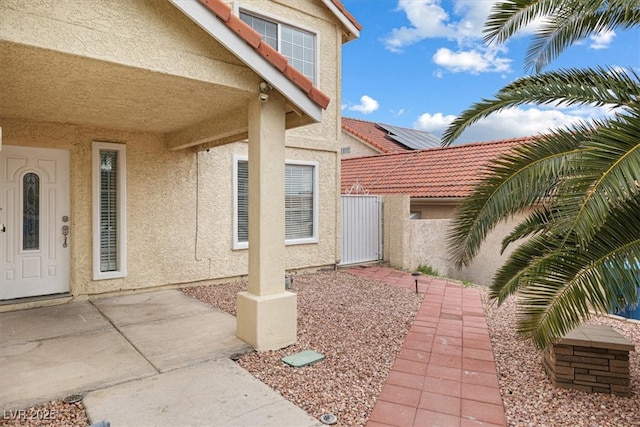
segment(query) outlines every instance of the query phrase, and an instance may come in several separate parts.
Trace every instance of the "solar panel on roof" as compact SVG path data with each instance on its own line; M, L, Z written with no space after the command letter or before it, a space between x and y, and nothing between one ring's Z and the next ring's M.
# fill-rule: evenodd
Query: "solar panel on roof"
M441 141L430 133L413 129L405 128L379 123L376 124L388 133L388 137L412 149L423 149L441 147Z

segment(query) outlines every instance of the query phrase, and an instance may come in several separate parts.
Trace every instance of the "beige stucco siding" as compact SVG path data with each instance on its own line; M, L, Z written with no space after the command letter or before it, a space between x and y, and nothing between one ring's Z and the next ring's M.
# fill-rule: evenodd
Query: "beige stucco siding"
M233 250L233 157L247 154L247 143L234 143L201 151L191 148L170 150L167 139L176 132L185 135L202 124L235 123L230 131L239 134L247 124L237 117L245 117L250 100L255 101L261 77L168 2L163 0L128 1L45 0L38 2L8 0L0 2L0 54L5 62L0 72L1 82L10 82L0 93L0 124L5 145L58 148L70 151L71 250L71 293L76 297L232 278L247 275L248 250ZM236 3L318 34L319 79L317 86L332 99L320 123L286 131L285 159L318 162L318 242L286 247L285 269L292 270L333 265L339 257L340 74L341 26L335 16L318 0L300 2L251 0ZM125 278L93 281L92 172L92 141L126 144L127 168L127 273Z
M408 270L414 270L421 264L432 267L444 276L487 286L491 285L494 275L507 259L516 246L512 244L504 254L500 254L501 242L526 215L522 214L507 221L498 223L489 233L471 264L460 269L456 268L449 254L447 244L447 234L450 229L455 206L443 205L436 202L431 206L427 203L422 203L419 207L411 203L411 211L422 209L422 212L432 212L428 215L438 216L447 212L452 215L448 218L409 219L409 196L403 195L384 196L385 210L384 247L384 259L396 267Z
M457 208L457 204L441 204L436 202L428 203L411 201L411 213L420 213L420 219L447 219L453 217Z
M235 86L252 73L234 56L202 30L196 28L190 20L167 1L159 0L132 1L124 0L111 0L103 2L87 2L83 0L46 0L38 2L27 2L20 0L7 0L0 3L1 38L13 42L121 64L165 73L199 79L203 81L220 83L223 79L226 85ZM228 64L228 73L220 74L221 64ZM89 7L78 7L82 4Z
M233 143L198 153L199 163L199 198L198 209L199 217L197 253L198 258L211 258L211 274L215 277L245 275L247 271L248 251L244 249L233 250L233 220L234 216L233 195L233 172L234 156L247 157L247 143ZM297 269L334 264L336 260L335 241L337 214L335 192L337 156L335 152L286 147L285 156L287 161L318 162L319 193L318 198L318 243L287 245L285 264L286 269Z
M71 152L71 290L74 295L96 294L247 275L248 250L232 250L233 210L233 155L247 155L246 143L232 144L197 153L191 150L168 152L161 134L138 133L51 123L38 123L20 120L3 119L0 123L3 129L4 144L65 149ZM127 277L120 279L92 281L92 220L91 151L92 141L106 141L126 144L127 182ZM318 162L319 190L318 243L286 246L286 269L300 269L330 265L336 261L335 243L336 211L335 185L337 160L335 152L286 148L286 159Z
M342 158L346 158L368 156L372 155L381 154L370 146L346 132L342 130L340 140L341 148L349 148L349 153L342 154Z
M188 151L173 153L166 151L163 136L156 134L127 132L49 123L36 123L17 120L2 120L4 144L67 149L71 153L71 290L74 295L93 294L200 280L207 278L208 266L206 262L195 260L195 182L196 166L193 152ZM92 281L92 190L91 163L92 141L105 141L127 144L127 265L128 273L126 278L96 281Z

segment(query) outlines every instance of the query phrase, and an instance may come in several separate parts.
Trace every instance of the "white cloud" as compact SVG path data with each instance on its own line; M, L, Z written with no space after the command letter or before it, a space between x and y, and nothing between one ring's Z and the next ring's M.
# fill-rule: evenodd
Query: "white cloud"
M455 72L469 72L476 74L483 72L510 72L511 60L498 55L502 53L507 53L505 49L488 48L482 44L482 32L484 23L495 0L454 0L451 17L442 6L442 0L399 0L397 10L405 13L410 25L394 29L383 41L385 48L393 52L400 53L406 47L427 39L444 39L456 42L458 47L456 52L444 47L437 50L433 57L434 62L447 70ZM438 70L436 77L442 78L442 70Z
M517 137L530 136L546 132L553 128L566 127L590 119L603 116L612 113L607 107L598 108L594 107L575 109L560 109L528 108L518 107L504 110L488 117L476 123L467 129L455 143L480 142ZM413 126L418 129L427 130L439 138L455 118L455 116L438 113L433 114L425 113L418 117Z
M420 115L413 125L415 128L427 131L434 134L441 136L442 133L450 124L457 117L453 115L446 115L446 116L441 113L432 114L428 113L423 113L425 114Z
M616 36L616 31L610 30L608 31L603 31L595 35L590 36L591 43L590 48L596 50L608 48L611 43Z
M460 51L454 52L446 48L440 48L433 56L433 61L438 65L453 72L469 72L472 74L477 74L483 72L508 72L510 69L511 60L507 58L502 58L498 56L496 51L492 49L487 49L479 50L475 49L464 51Z
M368 114L375 111L380 107L378 101L367 95L363 95L360 99L360 104L347 107L349 111L354 111L359 112L363 114Z
M469 39L475 40L483 38L483 30L486 19L495 1L491 0L457 0L454 4L454 12L461 17L460 21L456 24L457 30L456 38L460 44L464 44L465 41Z
M447 25L449 17L445 10L440 6L440 0L399 0L397 10L405 13L411 25L398 28L392 30L390 35L383 40L385 47L392 52L401 52L405 46L411 45L427 38L431 38L450 37L454 35L454 29Z
M485 20L495 0L455 0L453 11L455 15L453 19L441 5L441 0L399 0L396 10L405 13L410 25L393 29L383 42L387 49L394 52L401 52L403 48L429 38L443 38L456 41L462 46L470 41L474 43L482 39L482 31Z

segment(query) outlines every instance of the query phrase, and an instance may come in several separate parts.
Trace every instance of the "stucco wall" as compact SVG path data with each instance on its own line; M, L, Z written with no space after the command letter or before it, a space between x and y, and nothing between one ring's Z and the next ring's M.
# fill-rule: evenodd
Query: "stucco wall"
M443 276L452 277L452 269L450 258L447 252L446 239L446 231L450 222L449 220L408 220L409 245L407 250L408 252L408 260L407 269L414 270L420 265L430 266Z
M349 153L342 154L342 158L347 158L367 156L379 154L378 152L351 135L344 131L341 131L341 149L349 147Z
M234 154L246 154L246 144L237 143L198 153L191 150L168 152L162 134L136 133L61 124L2 119L4 144L37 147L69 149L71 157L71 290L74 295L95 294L247 275L247 250L231 250L233 209L232 204L232 167ZM92 281L92 224L91 151L92 141L106 141L127 144L127 278ZM335 233L336 213L335 189L336 163L335 153L287 148L287 160L313 160L319 162L319 243L287 246L286 269L296 269L332 265L336 259Z
M393 266L405 269L410 263L409 252L411 248L411 237L409 225L409 197L402 195L388 195L383 198L383 255L383 259L388 262Z
M450 218L454 215L457 205L447 204L429 203L421 202L417 202L411 201L411 211L412 213L416 212L420 214L420 219L446 219Z
M246 143L234 143L198 153L191 149L168 151L165 134L153 132L139 132L47 121L47 116L29 120L0 113L4 144L65 149L71 153L71 290L74 295L98 294L245 275L247 271L247 250L232 250L233 154L246 154ZM0 38L9 46L26 45L71 54L64 57L91 58L173 76L181 76L238 90L232 93L255 91L258 76L168 2L159 0L136 2L113 0L88 4L83 0L45 0L40 2L0 1ZM331 266L339 257L339 210L340 61L343 35L337 19L320 1L298 2L250 0L235 3L318 33L320 70L318 87L332 99L320 123L288 131L286 137L286 159L316 161L319 165L319 212L318 243L287 246L286 251L286 269ZM127 278L92 281L91 151L92 141L118 142L127 145ZM220 99L211 96L211 102L221 104Z
M467 280L477 284L489 286L492 282L494 276L496 272L504 263L515 248L514 244L510 246L502 256L500 253L501 243L504 237L508 235L520 221L524 219L524 214L504 222L500 223L488 234L472 264L459 270L450 270L450 276L460 280Z
M157 0L134 1L122 0L111 0L107 2L90 2L90 8L85 0L46 0L35 2L16 0L0 1L0 14L3 23L0 27L0 39L77 55L205 81L235 86L253 73L213 38L198 28L183 14L167 1ZM221 68L226 65L231 72L221 73Z
M456 269L447 251L447 233L451 223L451 219L421 219L413 220L409 219L409 196L399 196L385 196L385 229L384 233L385 239L384 259L397 268L408 270L415 270L418 265L422 264L430 266L444 276L459 280L465 280L477 284L487 286L491 285L494 275L514 249L513 245L501 256L500 251L502 240L525 215L518 216L508 221L499 223L487 237L470 266ZM442 213L447 210L436 203L433 211ZM421 208L428 211L430 207L426 204L422 204ZM415 207L411 205L411 212Z
M247 156L247 143L235 143L213 148L206 152L198 152L199 170L199 197L198 212L202 219L199 223L197 253L198 258L211 258L211 273L214 277L245 275L247 271L248 249L232 250L233 234L233 168L234 156ZM286 245L286 269L297 269L334 264L337 256L335 243L336 237L336 200L334 191L336 179L336 158L335 153L286 147L285 156L288 161L318 161L319 194L318 199L318 243ZM216 179L212 179L214 172Z

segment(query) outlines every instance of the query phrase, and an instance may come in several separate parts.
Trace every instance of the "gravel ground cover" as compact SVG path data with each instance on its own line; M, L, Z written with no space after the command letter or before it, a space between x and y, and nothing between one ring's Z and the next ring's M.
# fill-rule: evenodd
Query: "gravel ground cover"
M483 289L483 297L499 378L508 427L583 427L640 427L640 323L603 316L594 318L587 323L610 326L635 344L636 352L630 352L631 397L626 398L599 393L588 393L575 390L557 388L553 386L542 368L541 355L536 349L532 342L519 340L515 332L516 317L515 312L515 301L512 297L500 307L487 304L487 290Z
M246 354L238 361L244 368L315 417L331 412L339 416L341 426L360 426L365 424L420 302L414 293L343 273L328 272L296 276L293 289L298 295L299 322L297 344L279 351ZM632 394L629 398L554 388L542 368L540 354L530 342L519 340L514 331L515 318L514 303L511 299L500 307L488 304L486 289L481 288L495 355L508 427L582 427L640 427L640 323L618 320L607 317L597 317L589 323L609 325L634 343L637 351L630 354L631 387ZM0 426L64 426L87 427L88 422L81 403L70 404L57 401L26 409L19 418L6 413L0 420ZM185 293L234 315L236 293L246 289L246 283L238 282L229 284L186 288ZM289 368L280 361L281 357L310 348L326 355L326 361L303 368ZM44 417L46 413L57 416Z
M5 411L0 418L0 426L13 427L23 426L38 427L72 427L84 427L90 425L83 406L81 402L73 403L67 403L58 400L38 405L22 410Z
M317 419L325 414L335 414L342 426L364 425L367 420L421 302L422 297L412 292L343 273L326 272L295 276L293 287L298 296L298 343L281 350L246 354L237 362L259 379ZM235 293L245 287L241 283L229 287L230 294L222 287L205 287L184 289L186 293L235 315ZM305 350L313 350L324 354L325 361L301 368L288 367L280 358Z

